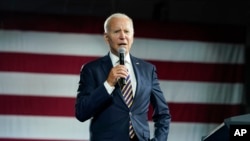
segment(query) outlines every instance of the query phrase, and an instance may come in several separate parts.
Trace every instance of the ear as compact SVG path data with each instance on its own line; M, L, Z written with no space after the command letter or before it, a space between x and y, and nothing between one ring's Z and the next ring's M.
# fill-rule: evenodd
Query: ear
M108 44L109 38L107 34L108 33L104 33L104 36L103 36L106 43Z

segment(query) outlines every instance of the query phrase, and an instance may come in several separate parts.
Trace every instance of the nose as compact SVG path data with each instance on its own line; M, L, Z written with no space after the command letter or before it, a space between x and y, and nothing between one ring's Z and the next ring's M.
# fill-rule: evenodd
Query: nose
M124 31L121 31L119 37L120 39L124 39L125 38L125 34Z

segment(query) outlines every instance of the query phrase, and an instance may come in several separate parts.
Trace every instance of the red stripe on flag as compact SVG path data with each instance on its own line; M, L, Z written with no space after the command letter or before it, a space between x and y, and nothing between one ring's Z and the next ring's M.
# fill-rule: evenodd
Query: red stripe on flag
M74 112L74 107L75 99L73 98L54 97L26 96L5 95L0 95L0 116L1 114L10 115L19 115L48 116L66 116L71 117L75 115Z
M150 61L149 59L149 63L150 62L156 66L158 74L159 79L171 80L190 81L195 81L216 82L220 82L233 83L238 82L243 83L244 79L243 73L244 71L244 64L226 64L206 63L202 63L194 62L196 63L190 62L172 62Z
M204 123L202 122L209 123L219 123L223 122L225 118L228 118L234 116L239 115L244 113L244 105L238 105L240 104L235 105L223 104L212 104L192 103L168 103L172 117L172 121L177 122L199 122ZM149 113L153 113L152 108L150 105L149 112Z
M74 117L74 110L75 98L50 97L46 97L24 96L18 96L0 95L0 114L5 115L21 115L44 116L65 116ZM172 117L172 121L177 122L195 122L214 123L218 123L222 122L226 118L235 115L241 114L243 109L241 105L213 104L188 103L168 103L169 105ZM152 120L152 114L153 112L151 107L148 114L149 120Z
M218 64L198 63L180 62L154 61L148 60L152 63L157 66L158 75L159 79L166 80L179 80L194 81L217 82L226 82L230 83L239 82L244 82L243 76L244 64ZM0 52L0 71L24 72L45 73L70 74L79 74L82 64L86 63L92 60L97 59L97 57L88 57L56 55L35 54L21 53L8 53Z
M211 41L216 42L244 43L245 43L246 28L245 26L225 25L214 25L188 24L172 23L166 22L144 21L134 20L135 34L136 37L159 38L166 39L189 40ZM105 19L101 18L81 16L72 16L52 15L30 14L24 14L20 13L2 13L1 22L0 28L5 29L33 30L38 31L48 31L65 32L82 33L103 34L103 23Z
M0 71L4 71L25 72L44 73L48 73L69 74L79 74L81 66L85 63L86 63L92 60L96 59L96 57L84 57L74 56L54 55L37 54L21 53L10 53L0 52Z

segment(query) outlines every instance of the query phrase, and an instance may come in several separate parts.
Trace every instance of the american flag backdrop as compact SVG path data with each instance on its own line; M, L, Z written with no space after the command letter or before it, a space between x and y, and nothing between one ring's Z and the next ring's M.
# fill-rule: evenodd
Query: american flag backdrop
M59 141L89 141L89 121L82 123L76 120L74 116L74 107L79 78L80 68L85 63L107 54L109 49L102 36L104 19L99 18L70 16L32 15L6 15L1 19L0 40L0 141ZM169 141L200 141L202 136L206 135L220 124L226 118L242 114L244 97L243 93L244 87L244 29L240 27L234 27L223 25L205 25L138 21L134 21L135 26L135 39L131 53L135 56L146 60L156 65L160 84L170 108L172 119L169 135ZM153 132L152 108L148 114L150 128Z

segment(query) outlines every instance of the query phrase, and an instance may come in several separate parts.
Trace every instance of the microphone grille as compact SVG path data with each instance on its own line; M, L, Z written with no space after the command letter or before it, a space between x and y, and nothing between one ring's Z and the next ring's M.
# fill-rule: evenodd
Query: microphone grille
M125 53L126 51L125 47L121 46L118 48L118 52L121 53Z

